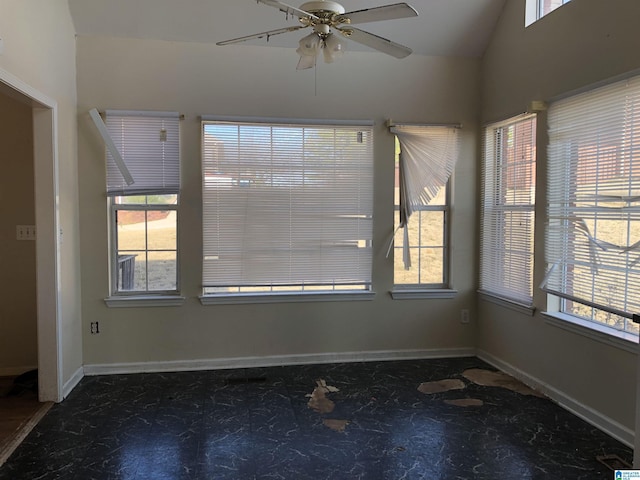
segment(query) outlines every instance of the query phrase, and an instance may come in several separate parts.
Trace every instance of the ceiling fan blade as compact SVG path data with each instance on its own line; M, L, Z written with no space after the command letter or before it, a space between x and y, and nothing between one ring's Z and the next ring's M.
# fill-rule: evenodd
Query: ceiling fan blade
M281 11L288 15L292 15L301 18L307 18L315 20L320 20L317 16L313 15L313 14L279 1L275 0L256 0L260 3L276 8Z
M221 46L238 43L254 39L267 38L267 40L272 36L285 33L299 30L307 27L301 25L299 26L293 26L264 32L228 40L217 42L216 45Z
M388 5L344 13L337 18L340 23L356 24L395 19L406 18L418 16L418 12L412 7L406 3L397 3Z
M387 39L353 27L341 27L336 29L340 31L351 40L392 56L396 58L403 58L411 54L412 50L408 47L398 44Z

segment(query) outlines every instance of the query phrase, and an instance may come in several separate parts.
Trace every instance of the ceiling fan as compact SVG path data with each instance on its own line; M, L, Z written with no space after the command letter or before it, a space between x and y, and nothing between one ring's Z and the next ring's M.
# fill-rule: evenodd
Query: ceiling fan
M405 2L349 12L337 2L326 0L309 1L297 8L276 0L257 0L257 2L277 8L288 16L296 16L301 24L218 42L219 46L239 43L254 39L266 38L268 40L272 36L311 27L313 32L299 41L299 46L296 51L300 56L297 70L315 67L317 56L322 51L326 63L331 63L343 53L345 47L341 37L345 37L351 40L397 58L403 58L413 53L410 48L351 26L356 24L395 19L414 17L418 15L417 11ZM333 33L338 31L341 35Z

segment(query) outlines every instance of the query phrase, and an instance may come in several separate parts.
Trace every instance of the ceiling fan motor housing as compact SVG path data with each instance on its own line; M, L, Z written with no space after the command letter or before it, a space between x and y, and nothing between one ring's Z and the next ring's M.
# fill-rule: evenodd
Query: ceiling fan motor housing
M345 9L343 6L336 2L325 0L321 0L317 1L313 1L307 2L300 6L300 9L317 15L319 13L325 13L341 15L345 13Z

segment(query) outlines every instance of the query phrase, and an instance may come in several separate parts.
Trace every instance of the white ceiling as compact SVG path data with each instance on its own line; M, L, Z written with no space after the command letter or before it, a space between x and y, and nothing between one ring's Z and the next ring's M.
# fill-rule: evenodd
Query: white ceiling
M81 36L106 36L151 39L185 42L211 43L298 24L296 18L286 18L285 14L272 7L258 3L254 0L69 0L70 10L77 34ZM362 29L410 47L417 54L435 56L480 57L484 51L506 0L407 0L419 13L418 17L357 25ZM296 48L299 39L306 35L306 31L281 34L271 38L268 43L264 40L253 40L248 44ZM342 0L341 4L348 12L398 2L398 0ZM348 49L364 51L369 49L349 41ZM297 7L306 0L283 0ZM241 44L226 46L218 48L243 48Z

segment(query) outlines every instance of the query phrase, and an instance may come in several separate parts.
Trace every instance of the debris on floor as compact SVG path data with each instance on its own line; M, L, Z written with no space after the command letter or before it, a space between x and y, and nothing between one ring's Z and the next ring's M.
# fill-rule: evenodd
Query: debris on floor
M501 387L524 395L528 395L540 397L545 397L541 393L534 390L518 380L502 372L479 369L469 369L464 371L462 375L470 381L478 385L484 386Z
M308 406L315 411L319 413L331 413L335 407L335 403L325 396L329 393L339 392L339 389L335 387L326 385L326 380L320 379L316 381L317 386L312 393L306 396L309 397Z
M443 379L445 380L434 381L421 383L417 389L422 393L427 394L431 394L444 392L454 390L460 390L465 388L465 383L458 379Z
M337 432L344 432L346 428L346 426L350 423L348 420L330 419L325 419L324 421L323 419L323 424L327 427Z
M484 405L484 402L482 400L470 398L466 398L464 399L444 400L444 403L455 406L464 407L479 407Z
M520 381L500 371L493 371L477 368L465 370L461 375L472 383L483 386L496 387L507 389L523 395L529 395L544 398L544 395L529 387ZM428 394L433 394L465 389L467 385L460 379L451 378L435 381L421 383L418 388L421 393ZM460 399L448 399L442 401L447 404L460 407L480 407L484 405L484 402L478 399L470 398L464 398Z

